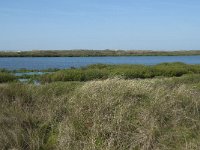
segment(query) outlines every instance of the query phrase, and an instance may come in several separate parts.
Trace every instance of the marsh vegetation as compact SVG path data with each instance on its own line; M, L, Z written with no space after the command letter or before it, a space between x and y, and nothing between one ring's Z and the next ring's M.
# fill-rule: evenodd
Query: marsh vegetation
M23 84L15 80L5 81L0 84L0 149L10 149L51 150L55 149L64 150L68 149L72 150L83 149L88 150L92 149L103 150L107 149L111 150L144 149L142 150L157 149L200 149L199 143L200 135L199 129L200 127L200 77L198 65L188 65L180 63L175 63L171 64L162 64L155 66L125 65L120 66L106 65L93 65L86 68L78 69L61 70L51 74L39 77L44 82L40 86L32 84ZM84 72L84 80L80 80L78 72ZM76 73L67 78L64 76L70 72ZM100 76L98 71L105 72L106 75ZM4 70L1 74L11 75Z
M0 111L0 147L3 149L30 149L34 150L39 149L75 149L108 149L113 150L118 149L122 150L129 149L198 149L200 136L199 130L200 126L200 118L199 114L200 106L199 96L200 90L200 75L185 75L187 76L170 78L152 79L126 80L118 78L108 79L99 81L77 82L58 82L37 86L32 84L8 83L0 85L0 96L1 100Z
M109 78L118 77L126 79L131 79L142 78L140 79L159 77L177 77L181 76L185 74L199 74L200 72L200 65L190 65L182 63L176 62L178 63L164 63L156 65L151 66L141 65L109 65L101 64L91 65L87 67L79 68L66 69L58 71L52 74L48 74L41 77L41 81L44 82L67 81L88 81L96 79L105 79Z

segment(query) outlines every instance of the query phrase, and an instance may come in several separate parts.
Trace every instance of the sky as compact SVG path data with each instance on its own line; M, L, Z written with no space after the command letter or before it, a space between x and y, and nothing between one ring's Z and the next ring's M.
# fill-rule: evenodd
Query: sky
M0 0L0 50L35 50L40 49L45 50L49 49L53 50L57 49L61 50L66 49L122 49L165 50L200 50L200 0Z

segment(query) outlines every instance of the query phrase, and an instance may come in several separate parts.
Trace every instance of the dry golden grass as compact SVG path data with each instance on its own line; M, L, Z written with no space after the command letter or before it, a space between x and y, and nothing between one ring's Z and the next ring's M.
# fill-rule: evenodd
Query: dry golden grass
M197 76L187 77L165 79L126 80L117 78L100 81L92 81L83 83L73 82L66 83L62 82L36 86L29 84L4 84L0 86L0 149L10 149L51 150L55 149L64 150L125 150L174 150L178 149L183 150L200 149L200 91Z
M200 122L199 118L200 98L200 94L194 90L184 85L168 89L170 87L160 84L160 80L131 80L110 79L103 81L95 81L87 83L71 98L69 103L71 112L61 124L59 130L59 149L78 149L91 150L89 149L111 150L120 149L118 150L135 149L141 149L145 150L154 149L194 149L199 148L198 142L200 137L199 132L198 133Z

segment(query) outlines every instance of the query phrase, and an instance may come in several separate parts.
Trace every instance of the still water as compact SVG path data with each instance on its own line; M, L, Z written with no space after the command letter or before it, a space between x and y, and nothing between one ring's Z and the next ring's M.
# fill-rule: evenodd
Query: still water
M181 62L189 64L200 64L200 56L124 56L122 57L6 57L0 58L0 68L4 68L13 70L14 69L19 69L23 68L28 69L37 69L39 70L51 68L56 68L63 69L61 68L81 67L86 66L91 64L95 64L99 63L104 64L136 64L153 65L165 62Z

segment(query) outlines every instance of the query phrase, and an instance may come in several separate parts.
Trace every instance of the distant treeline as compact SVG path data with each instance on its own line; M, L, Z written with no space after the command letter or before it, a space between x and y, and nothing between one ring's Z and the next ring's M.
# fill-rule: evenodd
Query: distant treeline
M144 50L34 50L30 51L0 51L0 57L80 57L99 56L177 56L196 55L200 55L200 50L176 51L162 51Z

